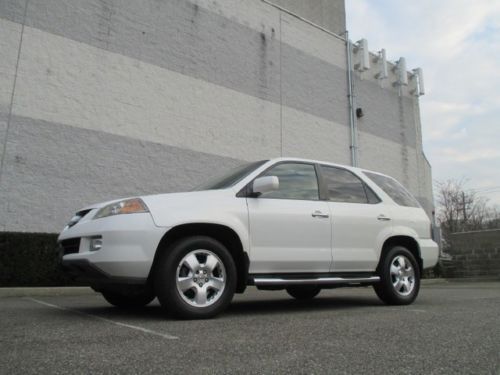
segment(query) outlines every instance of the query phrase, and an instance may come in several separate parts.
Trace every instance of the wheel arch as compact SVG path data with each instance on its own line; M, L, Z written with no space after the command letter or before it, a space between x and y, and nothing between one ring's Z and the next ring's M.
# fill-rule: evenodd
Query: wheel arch
M377 271L378 271L385 257L389 250L395 246L402 246L408 249L414 256L417 262L419 267L420 275L422 275L423 269L423 261L421 256L420 247L417 240L413 237L406 235L397 235L389 237L385 240L383 244L381 253L377 267Z
M167 231L160 241L156 250L151 269L147 280L151 280L156 270L158 259L163 252L168 250L170 245L183 238L194 236L205 236L210 237L222 243L229 251L235 263L237 274L237 281L236 292L241 293L246 289L249 265L248 254L244 251L243 244L239 235L233 229L226 225L209 223L188 223L178 225Z

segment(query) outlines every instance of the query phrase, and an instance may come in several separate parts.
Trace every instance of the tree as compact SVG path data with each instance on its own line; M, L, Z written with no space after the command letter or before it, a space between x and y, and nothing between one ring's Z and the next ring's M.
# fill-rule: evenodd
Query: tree
M488 204L488 199L480 196L473 190L465 190L466 179L455 180L451 179L444 182L436 182L437 198L437 219L441 226L442 233L446 239L447 234L458 232L477 230L500 228L500 214L497 208Z

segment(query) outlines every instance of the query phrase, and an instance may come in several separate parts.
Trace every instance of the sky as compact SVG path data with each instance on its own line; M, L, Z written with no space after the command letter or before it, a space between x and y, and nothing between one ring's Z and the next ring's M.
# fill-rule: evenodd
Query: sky
M352 42L366 37L370 51L375 52L385 47L388 60L395 61L405 56L408 70L418 67L422 67L426 94L420 98L424 151L432 166L433 180L442 181L450 179L466 179L466 187L489 199L491 204L500 205L500 0L346 0L347 26Z

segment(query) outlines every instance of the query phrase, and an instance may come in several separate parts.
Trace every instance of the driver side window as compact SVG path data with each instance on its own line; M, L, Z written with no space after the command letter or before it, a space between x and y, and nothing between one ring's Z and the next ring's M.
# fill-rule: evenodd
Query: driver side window
M275 191L264 193L258 197L260 198L283 199L310 200L319 200L319 196L318 181L314 165L303 163L282 163L273 167L264 173L262 176L277 176L279 180L279 189Z

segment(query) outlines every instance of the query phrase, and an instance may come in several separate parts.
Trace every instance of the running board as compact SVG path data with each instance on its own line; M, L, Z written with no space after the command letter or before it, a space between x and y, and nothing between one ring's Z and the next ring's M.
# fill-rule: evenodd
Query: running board
M253 277L254 285L259 286L300 285L332 285L341 284L345 285L354 284L365 284L363 283L371 284L376 283L380 281L380 276L372 276L370 277L349 278L337 277L306 278L303 279L293 278L276 278L264 277L266 278Z

